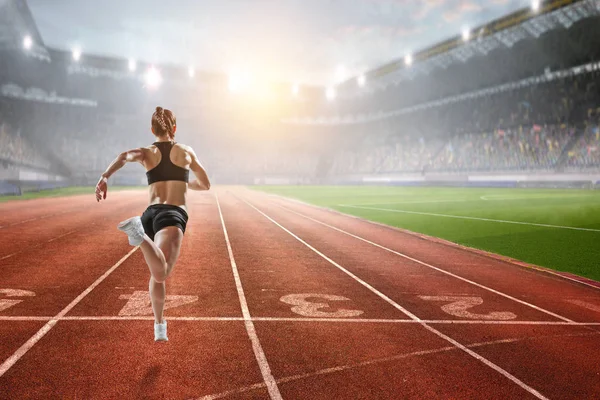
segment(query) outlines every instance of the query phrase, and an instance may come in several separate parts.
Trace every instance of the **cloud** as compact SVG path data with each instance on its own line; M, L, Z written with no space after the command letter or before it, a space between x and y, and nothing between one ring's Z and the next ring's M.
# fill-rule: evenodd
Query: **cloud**
M377 25L373 24L371 25L347 25L339 27L336 31L335 37L339 40L351 41L360 36L387 37L411 37L423 31L423 27L414 25L403 25L399 26L393 25Z
M419 2L419 6L411 13L411 17L417 20L421 20L428 16L431 12L438 8L442 7L446 4L446 0L423 0Z
M482 11L483 7L479 4L476 3L469 0L462 1L452 8L446 10L443 14L443 19L447 22L453 22L457 20L462 18L465 14Z

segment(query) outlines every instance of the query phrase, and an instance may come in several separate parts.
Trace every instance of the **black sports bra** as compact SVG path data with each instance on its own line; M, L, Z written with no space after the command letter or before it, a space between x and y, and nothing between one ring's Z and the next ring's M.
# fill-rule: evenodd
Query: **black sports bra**
M149 185L156 182L165 181L180 181L189 182L189 170L178 166L172 163L170 159L170 152L176 142L155 142L154 145L160 150L162 157L158 165L152 169L146 172L147 179Z

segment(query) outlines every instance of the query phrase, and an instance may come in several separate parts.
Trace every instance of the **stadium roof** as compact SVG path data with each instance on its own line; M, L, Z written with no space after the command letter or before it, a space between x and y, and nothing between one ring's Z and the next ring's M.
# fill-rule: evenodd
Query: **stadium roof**
M31 38L31 47L29 50L32 55L42 59L49 60L49 55L41 36L34 21L27 3L23 0L0 0L0 50L22 49L25 36Z
M233 66L259 69L269 80L323 85L334 83L338 65L345 65L348 74L362 71L400 56L408 49L415 50L460 33L463 25L476 26L527 5L530 0L399 0L251 0L180 0L168 5L160 0L105 0L100 3L96 1L64 0L59 1L29 0L33 15L48 46L69 51L73 45L80 45L83 52L126 59L130 57L152 63L192 64L201 70L225 73Z
M372 78L365 87L359 88L356 81L347 83L350 88L340 94L334 103L322 101L311 108L297 109L292 117L283 119L288 123L306 125L340 125L382 120L450 103L539 84L555 79L596 71L600 68L600 0L571 1L561 0L557 7L550 11L526 18L501 30L463 44L450 40L446 44L457 44L454 48L421 59L417 57L411 68L398 66L379 77Z
M366 75L366 79L370 84L366 91L358 87L356 77L343 83L340 88L347 96L359 95L385 88L392 84L397 84L406 80L411 80L417 76L429 74L434 69L447 69L450 65L463 63L476 56L485 55L498 48L511 48L520 41L532 38L537 38L549 31L561 28L569 28L578 21L588 17L600 14L600 0L547 0L540 3L539 9L532 9L531 5L505 16L483 25L468 29L466 37L461 33L433 46L429 47L410 55L410 63L406 62L406 58L401 58L370 71Z

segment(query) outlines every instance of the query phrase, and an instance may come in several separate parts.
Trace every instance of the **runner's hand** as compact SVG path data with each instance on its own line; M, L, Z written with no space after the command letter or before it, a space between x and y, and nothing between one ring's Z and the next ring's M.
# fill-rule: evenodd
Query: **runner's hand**
M107 178L105 177L101 177L96 186L95 192L98 203L101 199L106 199L108 188L107 182Z

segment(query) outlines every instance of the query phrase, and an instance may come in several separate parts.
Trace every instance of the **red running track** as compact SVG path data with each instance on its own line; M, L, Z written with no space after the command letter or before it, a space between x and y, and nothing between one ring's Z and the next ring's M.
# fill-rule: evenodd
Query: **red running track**
M145 192L114 192L106 202L97 204L92 193L88 196L12 202L0 205L0 399L270 399L453 399L600 398L600 290L543 272L519 267L490 257L319 208L241 188L228 187L190 196L189 220L180 260L166 284L170 342L154 343L147 285L149 274L139 250L128 246L126 237L115 229L117 222L145 210Z

